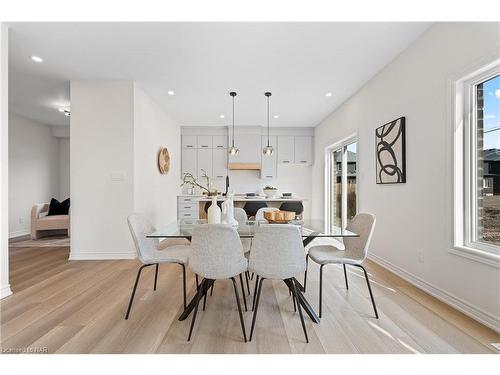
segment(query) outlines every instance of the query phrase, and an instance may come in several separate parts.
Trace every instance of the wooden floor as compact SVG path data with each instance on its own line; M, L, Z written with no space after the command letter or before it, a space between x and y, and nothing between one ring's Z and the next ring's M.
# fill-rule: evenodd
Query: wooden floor
M324 309L321 324L314 324L306 317L310 343L305 343L298 314L293 312L293 304L285 285L279 281L264 283L254 339L249 343L243 342L231 281L220 281L216 283L213 296L208 298L206 311L199 311L191 343L186 341L191 319L181 322L177 320L182 306L181 267L174 265L160 266L158 290L153 292L154 267L144 270L129 320L123 318L139 261L68 261L68 248L42 248L10 248L10 280L14 294L1 301L1 348L47 348L48 353L492 353L497 352L489 343L500 342L498 334L417 289L406 282L373 263L367 263L380 316L378 320L374 318L366 285L361 273L356 269L349 270L350 290L345 289L342 269L336 266L324 267ZM319 268L311 262L306 296L317 309L318 275ZM189 297L194 293L194 276L188 272ZM249 332L252 314L246 311L244 318Z

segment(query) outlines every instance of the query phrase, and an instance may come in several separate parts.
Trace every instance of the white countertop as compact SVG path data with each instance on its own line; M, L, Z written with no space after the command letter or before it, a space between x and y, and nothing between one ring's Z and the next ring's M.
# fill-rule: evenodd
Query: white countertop
M234 196L232 200L236 202L241 201L249 202L247 201L267 201L272 202L272 201L276 202L297 201L306 201L302 197L293 196L289 198L280 197L272 198L268 198L264 196L258 196L254 198L248 198L244 196ZM206 196L202 195L179 195L179 197L191 197L198 198L199 201L211 201L212 199ZM218 196L217 199L218 201L222 201L226 199L224 196Z

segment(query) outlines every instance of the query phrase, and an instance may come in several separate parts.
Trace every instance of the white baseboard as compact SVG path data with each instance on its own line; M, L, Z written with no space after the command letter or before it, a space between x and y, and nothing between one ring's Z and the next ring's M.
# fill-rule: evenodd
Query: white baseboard
M81 251L77 252L73 251L70 252L69 260L112 260L131 259L135 259L137 256L136 252L85 252Z
M9 239L15 238L18 237L29 235L31 232L28 230L19 230L17 231L9 232Z
M385 268L422 290L459 311L485 325L497 332L500 333L500 319L490 314L462 299L442 289L431 284L417 276L410 273L388 261L374 254L369 254L368 258L381 266Z
M10 288L10 284L7 284L7 285L0 288L0 299L2 299L12 294L12 292Z

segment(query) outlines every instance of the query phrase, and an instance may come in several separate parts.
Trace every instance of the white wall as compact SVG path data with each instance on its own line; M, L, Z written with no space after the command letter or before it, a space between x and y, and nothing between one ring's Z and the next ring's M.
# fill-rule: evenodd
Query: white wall
M165 113L161 107L139 88L135 85L134 92L134 211L144 214L150 218L156 226L163 226L175 220L177 213L177 196L180 192L180 127ZM170 155L170 170L165 176L159 173L157 161L157 155L160 147L167 147Z
M70 259L132 258L136 256L126 219L133 210L134 206L134 148L133 108L134 96L133 83L129 81L102 80L98 81L71 81L71 136L70 140L71 166L70 177L72 206L71 247Z
M58 138L59 168L59 184L58 195L60 201L64 200L70 196L70 138Z
M50 126L36 122L13 113L9 113L9 238L28 234L30 230L30 218L32 206L37 203L49 202L52 197L59 198L59 140L52 135Z
M448 23L435 25L318 126L315 133L315 164L313 170L313 216L324 216L324 148L357 131L359 138L359 210L377 214L377 224L371 248L373 258L391 268L447 302L490 325L500 327L500 269L449 253L452 243L452 145L449 81L479 61L500 53L500 24ZM407 116L407 184L376 185L375 178L374 128L401 116ZM419 251L423 257L423 262L419 262Z
M0 299L12 294L9 282L9 270L8 225L8 129L8 28L4 23L0 23L0 170L1 174L0 179L0 197L1 201L0 224Z

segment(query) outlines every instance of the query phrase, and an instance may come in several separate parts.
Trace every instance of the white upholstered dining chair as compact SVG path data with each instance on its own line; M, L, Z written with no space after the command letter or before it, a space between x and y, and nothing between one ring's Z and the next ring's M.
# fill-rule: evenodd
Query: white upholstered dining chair
M186 245L187 242L182 239L176 240L170 243L166 240L160 243L159 239L153 238L147 238L146 236L154 232L155 228L147 218L140 214L133 214L127 217L128 224L135 244L138 257L142 264L138 271L135 282L126 313L125 319L128 319L142 270L147 267L154 265L156 266L154 284L154 290L156 290L159 264L170 263L178 264L182 267L183 275L183 298L184 308L186 308L186 272L185 267L188 262L188 256L190 252L190 246Z
M374 229L376 221L375 215L367 213L359 213L347 224L346 229L359 235L359 237L346 237L343 239L345 250L341 250L331 245L324 245L312 246L309 250L307 257L320 265L319 302L319 317L322 317L322 291L323 267L328 264L342 264L343 266L346 288L348 290L348 282L346 269L346 265L359 267L363 270L375 315L378 320L378 314L367 272L362 264L366 258ZM306 270L304 285L306 284L307 272Z
M252 323L250 335L250 340L252 339L263 282L266 279L273 279L284 280L288 286L298 309L306 341L308 343L308 337L303 315L297 294L297 288L295 277L304 272L306 268L305 263L305 253L302 239L299 227L293 225L283 224L261 224L254 235L249 261L249 271L256 274L256 293Z
M206 294L216 280L227 279L232 280L235 295L242 329L245 343L247 341L244 322L235 277L239 275L244 299L246 305L245 292L243 288L242 274L247 271L247 260L244 255L243 248L237 230L230 226L222 224L198 225L193 230L191 242L191 252L189 256L189 267L194 273L203 277L199 291L196 297L196 303L190 328L188 339L190 341L197 313L199 302L204 294L206 302Z

